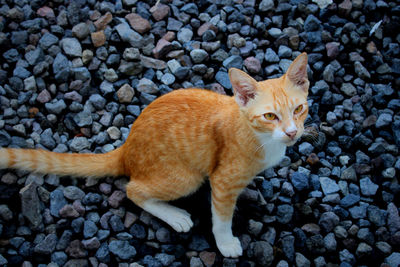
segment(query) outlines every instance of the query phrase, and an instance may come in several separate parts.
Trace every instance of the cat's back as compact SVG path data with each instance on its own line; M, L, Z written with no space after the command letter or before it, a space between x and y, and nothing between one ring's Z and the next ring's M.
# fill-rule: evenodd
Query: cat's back
M143 120L149 121L161 120L158 122L163 123L170 124L170 122L178 122L181 124L187 124L184 122L189 122L194 119L199 120L205 119L207 120L211 119L210 116L221 114L228 112L233 108L235 108L235 104L232 98L228 96L219 94L208 90L200 89L180 89L162 96L150 104L142 113L137 120L136 124Z

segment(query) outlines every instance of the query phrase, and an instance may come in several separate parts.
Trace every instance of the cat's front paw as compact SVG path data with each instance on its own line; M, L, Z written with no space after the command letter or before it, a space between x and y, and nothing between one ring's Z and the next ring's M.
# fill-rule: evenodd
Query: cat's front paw
M237 237L233 237L230 239L225 239L224 241L218 242L217 241L217 246L219 250L224 257L231 257L235 258L241 256L242 256L243 251L239 240Z

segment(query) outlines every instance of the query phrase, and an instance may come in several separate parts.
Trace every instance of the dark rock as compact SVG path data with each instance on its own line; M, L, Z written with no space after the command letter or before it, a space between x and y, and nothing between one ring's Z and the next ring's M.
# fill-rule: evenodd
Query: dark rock
M113 240L115 241L111 241L109 245L109 251L123 260L131 260L136 254L136 249L132 246L130 245L128 241L127 241Z

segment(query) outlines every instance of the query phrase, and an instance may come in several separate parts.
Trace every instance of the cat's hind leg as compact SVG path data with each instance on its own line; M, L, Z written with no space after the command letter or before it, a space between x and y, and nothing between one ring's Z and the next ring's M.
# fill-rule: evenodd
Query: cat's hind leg
M173 194L166 194L165 190L158 190L154 186L150 187L148 183L144 183L140 181L131 181L127 184L127 197L131 200L137 205L149 213L163 221L172 227L175 231L180 232L187 232L193 227L193 222L190 217L190 214L184 210L171 205L165 202L167 201L176 199L180 197Z

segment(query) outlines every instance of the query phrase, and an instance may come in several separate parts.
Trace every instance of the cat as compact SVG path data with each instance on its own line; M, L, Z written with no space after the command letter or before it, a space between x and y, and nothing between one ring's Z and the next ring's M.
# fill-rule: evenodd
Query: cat
M301 137L308 112L307 98L309 85L307 74L307 53L302 53L292 63L285 74L279 78L258 82L243 71L233 68L228 71L234 93L233 97L202 89L183 89L174 91L160 97L146 107L134 123L126 142L119 148L106 154L79 154L57 153L39 150L0 148L0 168L10 168L63 175L94 177L127 175L131 178L126 187L127 197L146 211L165 222L178 232L188 232L193 225L190 214L186 211L168 204L168 202L190 194L197 190L208 176L212 191L212 229L217 246L224 257L237 257L242 255L242 249L239 239L232 234L232 217L238 196L256 174L279 163L285 153L287 146L291 146Z

